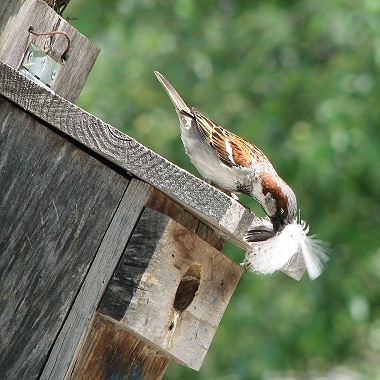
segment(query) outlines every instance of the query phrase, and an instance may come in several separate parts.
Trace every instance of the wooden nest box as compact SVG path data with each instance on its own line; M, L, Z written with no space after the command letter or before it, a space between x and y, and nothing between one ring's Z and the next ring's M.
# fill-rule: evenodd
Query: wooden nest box
M4 0L0 6L0 276L1 295L0 328L0 372L3 379L160 379L171 359L194 369L199 369L241 274L241 267L221 254L222 236L244 248L243 235L255 217L240 205L209 185L156 154L126 135L73 104L80 92L99 52L93 44L80 34L45 3L39 0ZM43 35L30 33L52 32Z

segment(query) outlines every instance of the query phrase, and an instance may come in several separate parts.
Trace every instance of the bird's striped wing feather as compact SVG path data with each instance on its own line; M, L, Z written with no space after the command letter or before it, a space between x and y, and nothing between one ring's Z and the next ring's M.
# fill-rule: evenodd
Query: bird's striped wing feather
M223 163L230 167L236 166L247 167L251 165L252 160L261 161L262 157L266 158L263 153L255 146L247 141L221 127L206 117L196 109L192 107L192 113L194 116L201 134L213 149Z

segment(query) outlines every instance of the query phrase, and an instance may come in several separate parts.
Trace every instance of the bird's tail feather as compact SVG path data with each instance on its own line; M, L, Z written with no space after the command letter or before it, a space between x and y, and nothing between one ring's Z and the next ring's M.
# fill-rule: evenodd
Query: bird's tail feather
M189 108L177 92L169 82L166 78L166 77L157 71L153 71L159 81L162 85L169 96L177 112L185 111L187 113L191 115L191 111Z

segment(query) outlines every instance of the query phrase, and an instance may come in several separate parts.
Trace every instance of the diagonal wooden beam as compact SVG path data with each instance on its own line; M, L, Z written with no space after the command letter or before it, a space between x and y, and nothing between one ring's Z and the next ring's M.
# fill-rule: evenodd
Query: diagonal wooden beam
M127 135L77 106L54 93L43 88L4 63L0 62L0 94L55 128L71 137L93 151L139 178L155 187L182 205L228 240L245 249L248 247L243 238L244 234L251 224L260 225L260 219L248 211L241 205L218 190L157 154Z

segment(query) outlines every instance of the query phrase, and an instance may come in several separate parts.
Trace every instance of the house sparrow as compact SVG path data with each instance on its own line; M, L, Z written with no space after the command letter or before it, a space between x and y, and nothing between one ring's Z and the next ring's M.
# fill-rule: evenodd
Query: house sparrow
M252 270L264 273L271 273L286 266L295 255L302 253L310 277L315 279L321 272L326 256L319 241L306 236L308 230L304 222L297 222L297 203L295 194L288 184L279 176L270 162L261 150L249 142L223 128L206 117L194 107L190 109L163 75L155 71L156 76L168 94L176 110L180 124L182 142L191 161L206 181L235 198L234 193L246 194L257 200L271 222L248 230L245 238L252 248L247 254L244 264ZM270 256L270 251L281 260L274 260ZM259 256L266 264L260 263Z

